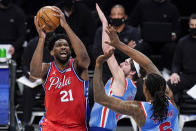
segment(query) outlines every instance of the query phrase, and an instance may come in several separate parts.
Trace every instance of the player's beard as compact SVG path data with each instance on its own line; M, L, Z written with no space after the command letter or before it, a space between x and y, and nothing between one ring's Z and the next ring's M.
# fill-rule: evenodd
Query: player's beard
M64 64L66 64L70 58L71 55L69 54L67 54L67 58L62 60L61 58L57 56L56 59L57 59L59 63Z

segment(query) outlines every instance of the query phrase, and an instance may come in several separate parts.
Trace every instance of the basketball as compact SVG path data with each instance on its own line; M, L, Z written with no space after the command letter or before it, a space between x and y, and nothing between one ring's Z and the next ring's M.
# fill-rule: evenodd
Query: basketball
M42 27L45 25L46 26L42 29L46 32L51 32L53 31L59 26L60 22L59 18L53 15L57 14L56 12L51 9L54 7L50 6L45 6L41 8L37 13L36 18L37 16L39 26Z

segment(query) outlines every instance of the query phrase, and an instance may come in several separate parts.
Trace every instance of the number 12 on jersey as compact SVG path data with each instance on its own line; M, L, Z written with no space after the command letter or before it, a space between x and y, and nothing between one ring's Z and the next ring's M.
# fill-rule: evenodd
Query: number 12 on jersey
M62 95L62 97L61 97L61 102L69 102L69 101L73 101L74 100L72 95L72 90L70 89L69 91L62 91L60 92L60 95ZM63 95L62 94L63 94Z

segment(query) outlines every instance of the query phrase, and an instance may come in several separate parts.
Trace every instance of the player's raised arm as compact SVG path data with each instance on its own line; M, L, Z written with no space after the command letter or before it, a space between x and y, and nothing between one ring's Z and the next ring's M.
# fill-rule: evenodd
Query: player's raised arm
M150 59L140 52L132 48L131 48L127 45L120 41L115 30L115 29L110 26L108 26L106 32L108 35L110 39L110 42L105 42L108 44L115 47L116 48L117 48L124 53L133 59L146 70L147 74L151 73L155 73L161 75L161 74L157 68L152 62Z
M124 88L125 86L125 76L123 71L121 70L115 57L113 53L112 55L107 61L107 63L114 79L116 81L114 82L120 83L118 87L119 88ZM105 31L108 25L108 22L105 16L102 11L98 5L99 4L96 4L96 8L100 19L102 23L102 49L104 53L106 53L110 50L115 48L107 44L105 44L106 41L110 41L110 39Z
M32 58L30 65L30 79L36 79L43 78L43 77L46 73L47 72L48 64L44 64L42 63L43 55L43 51L45 40L46 35L44 31L43 32L44 25L43 27L39 27L37 18L36 17L35 15L34 22L34 23L36 27L37 33L38 31L39 37L38 44Z
M147 74L154 73L159 75L162 76L160 72L157 68L152 62L149 58L142 53L132 48L131 48L125 44L120 41L117 35L115 30L110 26L108 26L106 32L108 35L110 39L110 42L106 42L106 43L115 47L116 48L117 48L127 55L133 59L146 70ZM173 99L173 94L171 90L170 90L168 86L167 85L166 92L167 96L168 96Z
M68 24L67 23L65 19L64 15L60 9L54 6L52 6L56 9L54 10L60 15L55 15L60 18L60 23L63 28L64 28L69 38L72 45L72 47L76 55L76 57L77 65L83 69L88 69L88 67L90 63L90 59L87 52L86 48L83 43L78 37L72 30Z

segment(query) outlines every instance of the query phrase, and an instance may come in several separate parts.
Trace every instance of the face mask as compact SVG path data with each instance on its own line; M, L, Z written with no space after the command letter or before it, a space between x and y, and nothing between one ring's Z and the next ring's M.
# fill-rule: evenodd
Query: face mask
M115 19L110 18L110 20L109 20L111 25L114 26L119 26L125 23L125 18L117 19L119 18Z
M196 36L196 28L189 28L189 31L192 36Z

